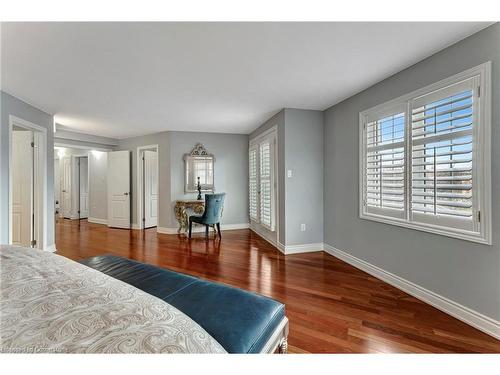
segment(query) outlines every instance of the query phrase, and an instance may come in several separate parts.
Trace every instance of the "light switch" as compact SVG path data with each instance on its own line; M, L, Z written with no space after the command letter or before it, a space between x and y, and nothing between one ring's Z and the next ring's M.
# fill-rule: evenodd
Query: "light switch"
M292 170L287 170L287 177L289 178L293 177L291 176L293 175Z

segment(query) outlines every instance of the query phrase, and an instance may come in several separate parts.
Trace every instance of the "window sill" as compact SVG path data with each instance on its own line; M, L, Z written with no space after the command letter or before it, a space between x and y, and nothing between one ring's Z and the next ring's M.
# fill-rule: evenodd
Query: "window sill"
M360 213L360 219L374 221L383 223L430 233L441 235L486 245L492 245L491 238L486 235L462 230L452 230L434 225L430 224L418 223L411 222L404 219L390 218L368 213Z

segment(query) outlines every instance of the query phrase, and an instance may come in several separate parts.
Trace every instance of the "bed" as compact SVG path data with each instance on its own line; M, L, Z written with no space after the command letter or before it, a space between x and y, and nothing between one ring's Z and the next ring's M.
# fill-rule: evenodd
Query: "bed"
M1 285L0 348L1 352L81 353L259 353L286 352L288 328L284 305L269 298L235 288L119 257L107 255L89 258L79 263L58 255L33 249L10 246L0 246Z

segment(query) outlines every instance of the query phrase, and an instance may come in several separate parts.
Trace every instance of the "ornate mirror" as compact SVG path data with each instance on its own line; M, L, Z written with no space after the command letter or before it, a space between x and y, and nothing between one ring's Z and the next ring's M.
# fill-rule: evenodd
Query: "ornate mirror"
M213 155L208 153L202 144L198 143L189 154L184 154L185 170L185 193L197 192L198 177L200 180L201 188L202 192L210 192L214 191L214 165L215 159Z

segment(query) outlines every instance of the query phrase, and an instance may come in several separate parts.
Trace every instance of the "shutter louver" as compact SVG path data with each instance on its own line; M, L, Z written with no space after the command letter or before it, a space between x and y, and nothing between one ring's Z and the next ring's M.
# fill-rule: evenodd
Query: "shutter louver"
M365 205L369 208L397 210L402 212L398 213L403 215L405 206L405 154L404 150L405 136L405 113L398 113L373 121L367 122L365 132L365 145L366 149L365 158Z
M260 221L263 225L272 229L272 193L271 148L271 140L266 140L259 144L259 150L260 168L259 172L260 178Z
M249 150L249 214L251 219L258 222L258 187L257 164L257 151L254 147Z
M414 103L411 115L411 145L412 149L411 160L411 209L413 215L420 214L420 220L426 221L427 218L443 217L448 220L455 218L472 222L473 218L473 200L474 196L473 175L473 134L475 117L474 112L474 97L472 88L467 88L465 83L461 83L454 91L449 87L441 97L435 93L430 94L429 98L421 97Z

